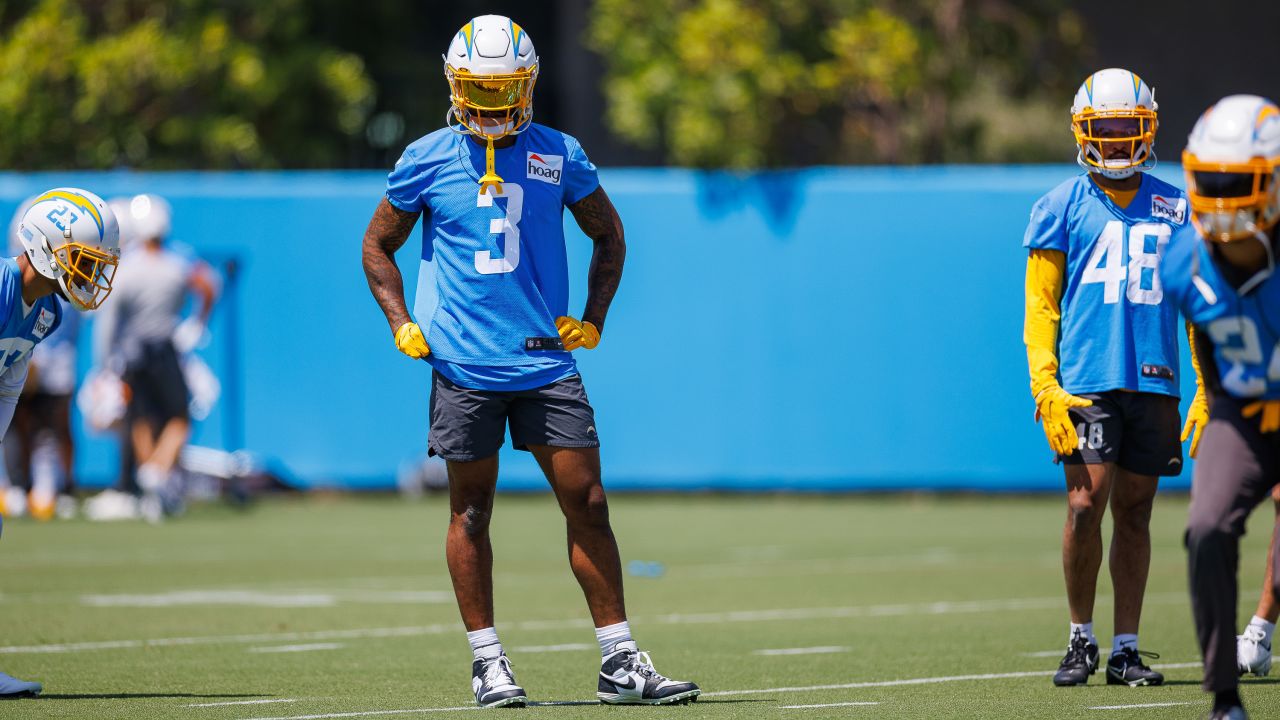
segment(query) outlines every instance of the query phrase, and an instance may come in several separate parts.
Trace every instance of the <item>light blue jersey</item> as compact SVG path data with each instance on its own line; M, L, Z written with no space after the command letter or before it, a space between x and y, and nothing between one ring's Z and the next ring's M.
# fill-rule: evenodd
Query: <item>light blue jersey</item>
M1229 282L1214 259L1208 244L1200 239L1193 228L1184 232L1189 237L1170 251L1162 271L1166 292L1192 323L1212 341L1220 385L1225 392L1240 399L1280 399L1280 276L1274 273L1243 280L1240 288L1247 291L1243 294Z
M1187 224L1187 202L1181 190L1144 173L1140 187L1127 209L1120 208L1084 173L1056 187L1034 204L1023 247L1061 251L1067 256L1058 352L1062 387L1071 394L1092 393L1121 389L1178 396L1177 306L1166 300L1159 273L1161 260L1175 230Z
M28 312L24 312L21 272L15 258L5 258L0 261L0 335L0 376L29 356L35 346L55 331L61 322L62 310L56 298L50 295L39 298Z
M558 338L554 318L568 314L568 272L563 223L563 208L580 200L599 187L596 169L573 137L534 123L517 137L514 146L495 150L495 170L503 179L502 193L481 192L478 182L485 169L485 146L443 128L409 145L388 178L387 201L403 211L423 213L423 243L414 314L420 323L430 320L426 334L432 366L453 383L475 389L513 391L543 386L578 372L570 352L526 348L529 338Z

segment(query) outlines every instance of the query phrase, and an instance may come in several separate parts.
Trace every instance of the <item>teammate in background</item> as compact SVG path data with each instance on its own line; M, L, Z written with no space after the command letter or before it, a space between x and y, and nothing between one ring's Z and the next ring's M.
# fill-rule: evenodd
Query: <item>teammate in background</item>
M1280 107L1260 96L1238 95L1224 98L1199 117L1182 158L1196 233L1185 229L1185 240L1175 239L1162 272L1166 293L1195 327L1195 353L1204 369L1210 412L1195 467L1186 539L1193 613L1204 662L1204 690L1216 694L1211 718L1237 720L1247 717L1238 692L1238 644L1234 632L1237 608L1239 543L1249 513L1272 492L1280 478L1280 277L1274 275L1277 225L1280 215ZM1273 539L1270 577L1277 578L1275 544Z
M579 142L564 133L532 123L532 93L541 66L528 33L505 16L477 16L459 31L448 48L444 69L452 94L447 126L410 144L390 174L386 196L377 207L363 241L363 262L370 288L385 314L397 348L412 359L424 358L433 366L429 452L447 460L451 516L445 551L460 611L473 652L472 687L479 706L524 706L528 698L517 682L494 627L491 547L488 530L498 472L498 452L509 422L514 447L532 452L548 479L566 519L570 565L586 597L602 653L597 698L609 704L659 704L691 701L701 692L695 684L661 677L633 640L625 612L619 553L609 522L593 412L570 350L596 348L622 273L625 251L622 224ZM583 320L567 316L568 270L561 217L566 206L594 245ZM405 243L420 215L425 216L416 317L431 319L425 335L408 311L394 252Z
M1263 585L1255 613L1241 635L1237 637L1237 661L1239 674L1253 673L1257 677L1267 676L1271 667L1272 655L1272 641L1277 621L1280 617L1280 600L1273 591L1275 574L1274 567L1276 546L1280 543L1280 484L1272 490L1272 499L1275 506L1277 524L1273 532L1271 545L1268 553Z
M154 195L138 195L129 201L129 213L121 220L130 237L129 261L121 270L115 300L95 325L94 362L116 372L130 389L126 418L128 436L137 467L137 483L144 495L143 514L158 519L157 501L163 501L165 513L172 513L181 501L172 476L182 450L190 437L189 390L180 364L178 346L193 344L188 336L203 334L217 295L209 270L203 263L192 262L164 246L171 229L171 211L166 200ZM190 294L200 301L192 322L184 323L181 314Z
M1083 685L1099 666L1099 650L1093 627L1097 578L1103 554L1101 522L1110 502L1114 530L1109 563L1115 593L1113 645L1107 664L1107 684L1160 685L1164 676L1144 665L1138 643L1138 630L1150 561L1149 521L1159 476L1176 475L1182 470L1178 406L1177 309L1165 301L1157 270L1172 232L1186 221L1184 193L1146 173L1155 166L1156 102L1148 85L1128 70L1106 68L1091 75L1078 90L1072 109L1072 126L1079 149L1078 164L1086 171L1054 188L1034 205L1024 241L1028 254L1024 338L1037 414L1052 449L1064 465L1069 507L1063 534L1063 561L1070 614L1068 649L1053 680L1059 686Z
M19 222L18 237L25 251L15 258L0 261L0 437L7 429L26 378L33 348L57 329L64 313L54 294L59 295L75 308L84 311L97 309L109 295L118 261L118 225L109 207L94 194L76 188L57 188L38 196ZM40 683L21 681L0 671L0 698L36 694L42 690Z

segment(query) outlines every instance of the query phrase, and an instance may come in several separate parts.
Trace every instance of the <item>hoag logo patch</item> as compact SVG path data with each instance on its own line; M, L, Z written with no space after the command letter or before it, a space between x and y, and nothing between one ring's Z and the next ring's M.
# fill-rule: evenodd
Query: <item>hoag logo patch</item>
M40 313L37 318L32 331L37 338L43 339L51 329L55 318L55 314L46 309L41 309Z
M527 178L539 180L554 185L559 185L561 180L564 158L563 156L538 153L534 152L527 152Z
M1152 202L1151 215L1156 218L1166 219L1176 224L1183 224L1185 220L1187 203L1186 198L1169 198L1152 194Z

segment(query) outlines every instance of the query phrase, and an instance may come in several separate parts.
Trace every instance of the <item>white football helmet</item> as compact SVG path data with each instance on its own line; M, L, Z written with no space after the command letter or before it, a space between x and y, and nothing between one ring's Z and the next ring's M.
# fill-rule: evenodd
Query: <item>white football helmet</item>
M1072 108L1072 128L1079 150L1077 162L1086 171L1114 179L1121 179L1153 169L1157 163L1154 150L1158 106L1154 99L1154 91L1134 73L1120 68L1109 68L1097 72L1088 77L1076 93ZM1104 142L1108 149L1122 143L1128 143L1128 153L1126 158L1109 158L1103 155Z
M1212 240L1226 242L1263 235L1280 221L1280 107L1265 98L1252 95L1234 95L1222 99L1203 113L1192 130L1182 157L1193 221L1201 234Z
M64 297L78 310L91 310L99 307L111 291L112 281L119 259L119 228L114 214L104 201L95 194L76 188L55 188L36 197L21 219L16 233L36 273L56 281Z
M539 69L538 58L529 34L507 17L496 15L485 15L473 19L461 28L452 41L444 58L444 71L451 90L451 105L447 118L448 125L456 130L494 140L526 129L533 118L532 96Z

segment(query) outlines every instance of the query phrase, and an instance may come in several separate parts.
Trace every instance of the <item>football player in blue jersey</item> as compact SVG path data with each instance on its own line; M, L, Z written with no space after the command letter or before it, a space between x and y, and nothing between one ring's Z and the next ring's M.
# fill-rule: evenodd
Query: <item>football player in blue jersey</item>
M445 549L457 600L473 653L472 687L479 706L519 706L527 703L494 629L492 555L488 531L498 471L498 452L509 424L514 447L532 452L552 487L566 520L571 568L586 597L602 653L596 693L603 703L660 704L692 701L701 692L695 684L662 677L632 639L625 611L619 553L609 522L593 413L571 351L596 348L622 274L625 246L621 221L580 144L572 136L532 122L532 95L541 64L528 33L508 18L491 15L474 18L455 35L444 58L451 103L445 126L409 145L389 176L386 195L374 213L363 242L363 261L370 288L385 314L397 348L409 357L426 359L432 367L429 452L444 457L448 467L451 514ZM594 245L582 319L568 315L568 270L561 214L566 206ZM395 255L422 216L423 240L415 309L409 312Z
M1053 680L1057 686L1083 685L1100 664L1093 627L1096 584L1103 554L1101 522L1109 502L1114 530L1109 567L1115 590L1114 639L1107 667L1107 684L1159 685L1164 677L1144 664L1138 648L1139 623L1150 561L1149 521L1159 476L1178 475L1182 468L1178 404L1177 309L1165 300L1157 270L1173 231L1188 222L1184 193L1147 173L1156 163L1154 147L1158 111L1151 88L1127 69L1104 69L1088 77L1075 96L1071 119L1083 173L1057 186L1035 203L1023 243L1028 250L1024 336L1036 409L1052 450L1064 465L1069 507L1063 535L1063 561L1070 614L1069 647Z
M1194 352L1203 368L1211 416L1203 432L1194 474L1186 539L1193 611L1204 662L1204 690L1216 694L1211 718L1238 720L1246 717L1238 691L1237 642L1234 632L1238 595L1237 577L1239 545L1248 515L1280 483L1280 276L1275 275L1275 255L1280 214L1280 107L1260 96L1238 95L1222 99L1198 119L1182 156L1195 230L1184 230L1187 242L1174 242L1162 271L1166 292L1194 326ZM1271 578L1280 577L1273 565Z
M119 228L113 213L102 199L92 193L74 188L57 188L36 196L17 226L17 239L24 251L19 257L0 260L0 438L7 431L26 378L33 348L55 330L62 321L62 308L53 295L58 294L80 311L97 309L111 292L111 284L119 258ZM0 698L39 694L41 683L21 681L0 671Z

